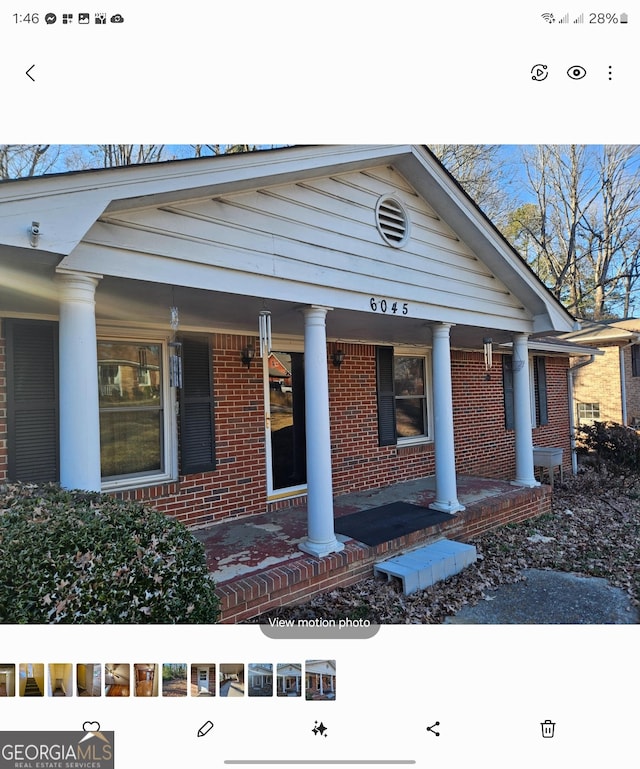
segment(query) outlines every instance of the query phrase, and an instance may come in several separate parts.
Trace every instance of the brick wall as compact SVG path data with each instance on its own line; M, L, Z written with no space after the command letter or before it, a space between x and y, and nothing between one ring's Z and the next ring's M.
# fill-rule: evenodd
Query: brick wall
M266 484L263 380L261 360L257 359L248 370L241 360L241 351L249 342L257 346L253 337L216 334L211 337L214 374L215 432L217 470L213 472L179 477L176 483L119 493L121 497L150 501L156 509L175 516L190 526L201 526L212 522L264 511L266 506Z
M395 446L379 447L378 439L375 347L371 345L340 344L346 358L339 369L329 365L330 417L332 444L332 461L334 492L339 495L354 490L385 486L409 479L432 474L434 470L434 453L432 444L422 446L401 448ZM329 360L337 345L329 345Z
M452 353L452 386L454 409L454 428L457 469L458 473L504 479L513 477L515 473L514 432L505 428L504 395L502 381L502 356L494 355L492 368L486 372L483 355L479 352L454 351Z
M619 347L615 345L607 345L599 348L605 354L595 356L594 361L576 372L574 376L574 398L577 408L579 403L600 403L600 421L622 422L621 385L619 354ZM576 425L578 425L578 419L576 414ZM631 362L629 357L629 371Z
M632 352L631 347L625 347L623 352L624 356L625 377L627 410L627 424L632 425L640 423L640 376L633 377L632 358Z
M295 504L296 499L267 503L266 490L265 416L261 360L257 359L248 370L241 360L241 350L249 343L257 343L253 337L216 333L212 338L213 356L217 469L213 472L180 477L176 482L122 492L124 498L148 501L159 510L175 516L190 526L201 526L213 522ZM346 357L340 370L329 363L330 410L334 493L339 494L387 485L434 474L434 448L432 443L415 446L378 447L375 346L359 344L339 344ZM515 469L513 432L504 429L504 415L501 358L496 353L492 370L486 373L481 352L454 351L452 355L452 378L457 466L457 473L503 479L513 477ZM566 467L570 466L568 415L566 405L566 359L546 357L550 425L534 429L534 445L563 446ZM6 476L6 420L3 385L0 389L0 479ZM0 341L0 383L4 384L4 346ZM337 346L329 343L328 360Z
M536 427L533 431L533 442L535 446L548 447L560 447L564 449L563 456L563 465L566 470L571 468L570 430L568 402L568 374L569 360L564 357L556 357L546 356L546 367L548 412L548 425Z

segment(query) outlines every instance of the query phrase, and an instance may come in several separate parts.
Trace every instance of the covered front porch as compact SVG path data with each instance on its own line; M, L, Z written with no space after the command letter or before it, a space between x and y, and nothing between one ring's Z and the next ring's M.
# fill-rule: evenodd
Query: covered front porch
M436 516L422 528L395 536L393 532L393 521L389 521L390 538L373 545L337 532L344 549L320 558L302 553L299 546L307 534L307 505L304 499L294 507L216 524L193 532L204 545L211 576L216 581L221 603L221 621L227 623L238 622L255 617L272 608L303 601L318 593L354 583L373 575L373 564L392 555L445 536L467 541L497 526L527 519L550 511L551 491L550 486L520 487L506 481L460 475L457 480L458 498L464 508L454 515ZM340 521L357 512L376 509L390 504L405 502L427 511L436 497L436 479L431 476L386 487L334 497L333 504L336 532L342 528Z

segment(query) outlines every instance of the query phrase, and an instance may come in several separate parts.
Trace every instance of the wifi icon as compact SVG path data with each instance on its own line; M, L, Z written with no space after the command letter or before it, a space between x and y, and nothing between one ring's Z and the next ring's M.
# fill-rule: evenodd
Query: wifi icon
M553 23L555 22L555 18L552 13L543 13L541 15L544 20L549 23Z

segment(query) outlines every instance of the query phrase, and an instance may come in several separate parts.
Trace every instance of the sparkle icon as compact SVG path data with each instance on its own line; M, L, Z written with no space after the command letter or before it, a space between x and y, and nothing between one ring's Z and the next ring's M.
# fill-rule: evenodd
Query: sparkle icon
M327 728L322 722L318 723L316 720L314 723L314 727L312 731L316 737L319 733L320 736L327 737Z

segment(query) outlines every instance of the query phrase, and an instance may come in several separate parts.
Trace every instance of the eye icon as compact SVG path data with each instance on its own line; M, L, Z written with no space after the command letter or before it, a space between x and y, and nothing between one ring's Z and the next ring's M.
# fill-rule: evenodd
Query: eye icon
M567 75L572 79L579 80L585 77L587 73L585 68L579 65L575 65L570 67L567 71Z

